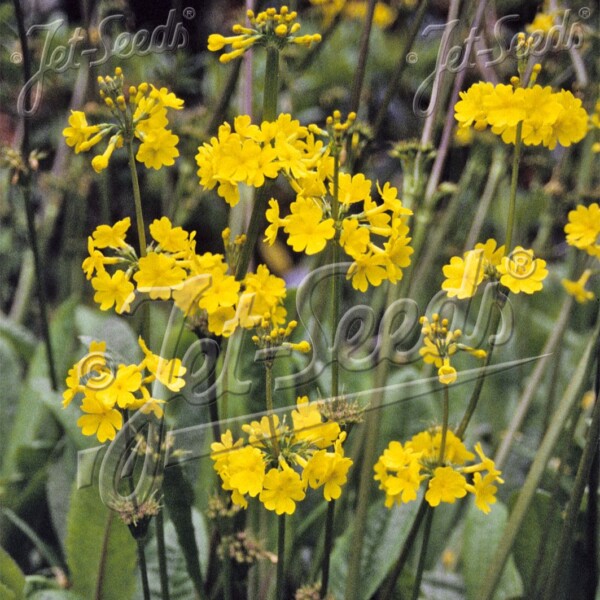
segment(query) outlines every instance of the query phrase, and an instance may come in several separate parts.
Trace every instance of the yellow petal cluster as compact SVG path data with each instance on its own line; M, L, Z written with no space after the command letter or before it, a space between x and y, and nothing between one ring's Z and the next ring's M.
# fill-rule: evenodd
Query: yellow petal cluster
M139 344L144 354L143 360L136 364L113 364L106 350L106 342L91 342L88 353L83 357L69 370L63 395L63 408L65 408L77 397L81 398L80 410L84 413L78 420L77 424L85 436L96 436L100 443L112 440L123 425L125 411L141 410L145 414L152 414L158 419L163 418L165 401L151 397L149 386L157 379L170 390L174 392L180 391L185 384L184 374L187 372L180 359L165 359L151 352L140 336Z
M407 503L415 500L422 483L426 482L425 499L432 508L442 503L451 504L470 493L474 495L476 506L486 514L490 511L490 505L496 502L497 483L502 483L501 472L496 469L493 461L485 456L479 443L474 447L481 462L466 466L467 461L472 461L476 455L469 452L463 442L451 431L446 431L444 455L440 461L440 448L443 432L438 428L417 433L404 444L397 441L390 442L379 458L374 467L374 479L379 482L379 488L385 492L385 506L390 508L395 504ZM469 474L473 476L472 481L468 479Z
M292 413L292 426L287 425L275 415L265 415L261 419L241 426L247 437L246 442L241 438L234 442L232 433L228 430L222 434L220 441L211 444L211 457L214 462L214 468L220 477L223 489L231 492L231 499L233 503L244 508L248 507L248 497L257 497L266 509L280 515L295 513L297 503L304 499L308 489L322 489L324 498L328 501L338 499L347 480L347 474L354 461L344 455L343 445L347 433L342 432L338 423L324 418L317 403L310 403L307 397L298 397L297 407Z
M482 130L489 126L494 134L501 136L503 142L514 144L516 140L517 127L521 126L521 139L525 145L542 145L552 150L558 144L567 147L582 140L586 136L588 125L588 116L580 100L567 90L554 91L549 86L543 87L536 84L528 88L515 87L511 85L480 82L474 84L466 91L460 93L460 99L455 106L455 117L461 129L473 126L477 130Z

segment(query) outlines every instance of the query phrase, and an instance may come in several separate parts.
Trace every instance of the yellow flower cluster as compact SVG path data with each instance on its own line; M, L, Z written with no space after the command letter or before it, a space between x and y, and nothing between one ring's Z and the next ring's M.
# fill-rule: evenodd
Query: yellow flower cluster
M107 361L106 342L91 342L88 353L69 370L66 382L66 389L63 393L63 408L67 407L77 395L82 394L81 411L85 414L78 419L77 424L86 436L96 435L101 443L114 439L116 432L120 430L123 424L123 412L131 410L140 410L146 414L152 413L158 418L162 417L164 400L152 398L148 385L157 380L172 391L177 392L184 388L186 368L182 366L180 359L165 359L151 352L141 337L138 341L145 358L138 364L124 364L112 365Z
M345 17L363 22L367 14L368 4L365 0L310 0L312 5L321 9L323 17L323 26L328 27L340 13ZM393 7L383 2L376 2L373 17L373 24L378 27L384 29L393 24L397 17L398 11Z
M100 225L88 239L88 256L81 265L95 292L94 299L103 311L114 308L119 313L128 312L136 291L154 300L172 300L185 315L196 318L213 334L228 336L238 327L253 328L265 320L276 325L284 322L286 313L282 303L286 295L285 281L271 274L266 266L260 265L255 273L248 273L241 283L229 271L229 266L221 254L205 253L199 256L195 251L195 232L189 233L179 227L174 227L167 217L154 220L148 229L153 240L146 250L145 256L138 258L133 247L126 242L126 235L131 223L128 217L112 225ZM106 269L106 265L120 265L112 275ZM106 249L113 250L114 257L103 254Z
M456 297L460 299L472 297L476 292L479 285L485 280L494 281L498 280L513 293L523 293L532 294L542 289L544 280L548 274L545 261L539 258L535 258L531 249L525 249L520 246L515 247L509 256L505 256L505 246L498 247L496 240L488 239L485 244L480 243L476 244L475 249L465 252L462 257L452 257L449 263L442 268L445 278L441 288L446 291L449 297Z
M458 342L462 334L460 329L452 331L448 329L448 319L440 319L439 314L433 313L431 323L424 315L420 320L422 325L423 345L419 352L426 364L434 364L438 369L438 377L441 384L449 385L457 380L457 371L450 363L450 357L458 351L465 351L478 358L486 358L486 351L467 346Z
M256 14L251 10L247 10L247 16L250 23L250 28L236 23L232 28L233 36L225 36L218 34L211 34L208 39L208 51L219 51L227 45L231 46L232 50L220 56L220 62L227 63L234 59L239 57L255 44L266 46L272 45L280 49L290 43L308 46L321 40L321 34L311 34L299 36L295 35L302 26L296 20L298 14L294 11L290 12L288 6L282 6L278 12L274 7Z
M156 169L174 164L174 159L179 155L176 145L180 139L168 129L167 109L181 110L184 102L164 87L159 89L152 85L144 82L137 87L133 86L129 87L127 100L124 91L124 79L121 67L116 67L114 76L99 77L100 94L115 119L113 123L103 123L96 125L89 125L85 114L81 111L71 111L69 126L62 131L68 145L73 147L76 153L88 151L106 137L110 137L105 152L92 158L92 165L96 173L106 169L114 150L132 142L134 137L141 141L135 158L147 167Z
M245 115L236 117L233 124L233 130L229 123L222 124L216 137L199 147L196 159L200 184L206 189L217 188L217 192L232 208L239 200L239 185L243 184L258 188L263 186L266 179L274 179L281 173L289 177L313 181L320 180L319 170L331 168L322 142L316 140L307 127L302 126L288 114L281 114L274 122L265 121L260 126L251 123L250 117Z
M600 260L600 207L598 203L593 203L588 206L579 205L568 213L568 222L565 226L566 240L568 244L575 247ZM577 302L582 303L588 302L594 298L594 293L585 287L593 273L591 269L586 269L577 281L563 279L562 284L566 291L575 298Z
M500 135L504 142L514 144L516 140L517 127L521 125L521 138L525 145L543 145L553 150L558 143L565 147L577 142L585 137L588 127L588 116L580 100L569 91L563 90L554 93L551 87L536 85L526 88L503 84L494 85L486 82L474 83L466 92L460 92L460 99L455 106L455 116L460 128L468 128L472 126L478 131L490 126L493 133Z
M490 513L490 506L496 502L497 483L502 483L501 472L496 469L493 460L485 456L480 443L475 445L475 450L480 459L479 463L465 467L466 461L472 461L476 456L467 450L463 442L451 431L446 432L443 459L439 460L442 441L442 432L437 428L433 430L418 433L403 445L397 441L391 441L374 466L375 474L374 479L379 482L379 488L386 493L385 507L391 508L395 504L407 503L415 500L422 482L427 481L426 501L433 507L437 506L442 502L451 504L470 493L474 495L477 508L485 513ZM471 482L467 480L467 475L473 475Z
M216 471L221 479L223 489L231 492L232 503L244 508L248 507L248 497L257 497L267 510L275 511L278 515L294 513L297 503L305 498L307 488L323 489L323 496L328 502L340 497L352 460L344 456L343 443L346 437L337 422L323 419L318 403L309 403L307 396L297 398L297 408L291 413L292 423L291 427L274 415L265 416L242 427L247 436L247 444L241 439L234 441L230 430L221 435L221 441L211 443L212 457Z

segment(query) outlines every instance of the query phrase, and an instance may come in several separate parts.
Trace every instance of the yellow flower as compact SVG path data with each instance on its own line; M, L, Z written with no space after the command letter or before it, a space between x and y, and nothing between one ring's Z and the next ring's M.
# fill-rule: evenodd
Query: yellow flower
M284 226L288 219L281 219L280 216L279 204L273 197L269 201L269 209L266 210L265 215L266 219L270 224L265 231L265 236L264 241L270 245L273 245L276 239L280 227Z
M153 168L157 170L164 166L170 166L174 164L174 159L180 155L176 147L179 140L178 136L174 135L168 129L156 129L146 135L138 150L136 156L136 160L143 163L148 168Z
M309 460L307 464L304 468L302 478L312 489L317 489L323 485L324 500L329 501L338 499L341 495L342 487L347 481L347 473L354 461L336 452L328 452L323 449L316 452Z
M128 280L124 271L118 270L111 276L106 271L97 273L91 281L92 286L96 293L94 295L94 301L100 304L100 310L108 310L114 305L117 313L128 312L130 305L134 298L134 285Z
M434 471L433 476L429 482L428 489L425 495L426 501L433 507L437 506L442 502L453 504L456 499L466 496L467 492L467 483L465 477L450 467L437 467Z
M561 108L557 118L552 126L550 134L546 139L545 144L550 150L554 149L557 143L565 147L578 142L584 138L587 132L588 117L587 113L583 107L580 99L574 97L570 91L560 90L555 96Z
M229 275L224 275L220 270L215 270L211 275L211 284L207 291L205 291L199 301L200 308L205 309L210 314L215 311L220 307L230 307L235 305L238 300L238 295L240 288L240 282L236 281L234 277Z
M338 197L341 204L345 206L370 199L370 195L372 184L370 180L366 179L362 172L353 176L346 173L340 173L339 178ZM330 185L330 193L333 194L333 182Z
M289 235L287 243L297 252L304 252L308 255L316 254L324 249L328 240L332 239L335 235L334 222L331 218L323 219L323 211L312 199L299 196L297 200L290 205L291 213L285 225L285 231Z
M176 392L181 390L185 384L184 376L187 370L182 364L180 358L167 359L153 353L149 349L140 335L138 342L143 352L145 357L140 366L141 369L147 369L156 379L170 390Z
M483 108L485 111L487 123L494 127L499 128L510 127L514 127L525 118L526 114L524 104L525 90L522 88L513 89L513 85L497 84L490 93L485 94L482 99Z
M388 278L387 266L388 264L387 254L383 253L369 253L356 257L349 269L346 276L347 279L351 279L353 288L363 292L367 290L369 284L375 286L379 286L382 282Z
M452 257L449 264L445 265L442 270L446 278L442 285L442 289L446 291L449 297L455 297L462 299L472 297L480 284L485 278L493 278L497 267L500 263L504 252L504 246L497 247L496 240L489 239L484 243L476 244L475 249L464 253L462 257Z
M140 389L142 381L142 375L137 365L119 365L117 372L109 386L104 389L97 391L96 396L104 405L113 407L115 404L124 409L129 407L136 402L137 398L133 394Z
M96 125L91 126L87 124L86 115L81 111L75 111L71 110L71 115L68 120L70 127L65 128L62 133L68 146L73 147L74 145L75 153L77 154L82 151L81 145L85 142L87 142L92 135L100 130L100 127Z
M100 173L102 171L107 168L110 158L115 148L116 147L122 145L122 137L119 135L113 135L110 139L106 149L102 155L97 155L92 159L91 164L96 173Z
M252 497L257 496L262 490L265 477L265 462L262 452L257 448L250 445L233 450L229 453L228 474L229 472L228 484L231 488L236 490L243 495L248 494Z
M153 252L149 252L146 256L139 259L139 270L135 273L133 277L137 283L137 289L141 292L148 292L151 299L161 299L166 300L170 298L172 289L179 286L183 281L186 276L185 270L178 266L175 259L162 253Z
M149 227L150 234L159 245L162 250L175 253L180 252L184 252L189 249L188 237L188 233L180 227L173 227L171 222L165 215L159 219L154 220Z
M443 364L438 370L438 376L440 383L447 385L455 382L457 378L457 372L455 368L450 365L449 358L445 357L443 363Z
M465 92L460 92L460 96L461 100L456 103L454 108L455 112L455 118L460 125L460 128L468 128L474 124L476 130L481 130L485 129L487 125L487 114L483 106L483 99L494 91L493 84L486 82L479 82L474 84Z
M582 304L594 299L594 294L591 290L586 290L585 286L592 273L590 269L586 269L577 281L573 281L566 279L562 279L562 284L568 294L574 297L577 302Z
M345 218L342 222L342 229L340 237L340 244L346 253L354 259L366 253L368 249L370 241L370 234L368 228L361 225L357 219L353 218Z
M524 105L526 113L522 126L522 140L525 145L538 145L543 143L546 145L552 134L553 126L556 122L560 113L565 111L556 97L559 95L553 93L551 87L547 86L534 85L534 86L525 90Z
M542 33L548 33L552 28L554 24L554 14L548 14L540 12L535 15L535 17L531 24L526 25L525 30L529 33L541 32Z
M126 233L131 225L131 219L127 217L117 222L113 226L105 225L101 225L96 228L92 234L94 247L97 248L102 248L109 247L114 249L118 249L127 247L125 240Z
M323 423L321 414L317 403L310 403L307 396L297 398L297 409L292 411L292 417L295 437L298 441L312 444L321 449L331 446L338 437L340 433L340 426L334 421Z
M484 477L478 472L473 475L473 485L467 484L466 489L475 494L475 504L477 508L486 514L488 514L491 510L490 505L496 503L496 493L498 488L494 484L498 479L491 473L487 473Z
M592 203L587 207L580 205L568 213L568 222L564 229L566 234L566 240L568 244L584 250L590 255L600 257L600 206L596 203Z
M177 110L181 110L183 107L184 101L171 92L165 87L159 89L152 85L151 86L152 90L150 93L150 97L155 99L159 101L160 105L166 108L171 108Z
M82 430L82 434L88 436L96 435L99 441L103 443L108 440L113 440L117 431L121 429L123 421L121 413L110 404L106 404L98 398L96 394L92 392L88 392L84 397L81 405L81 409L85 414L78 419L77 424Z
M257 316L261 317L266 314L270 314L273 309L278 305L282 304L286 296L286 286L284 280L271 274L268 268L264 265L259 265L256 272L247 274L244 280L245 292L252 294L252 301L251 312L248 316Z
M389 508L395 503L406 503L416 499L421 480L421 465L419 461L421 454L410 447L403 447L400 442L392 441L385 450L374 467L375 473L374 479L381 482L379 488L385 491L386 495L385 505Z
M281 470L273 468L265 475L263 483L263 489L260 493L259 499L264 505L267 510L275 511L277 515L286 514L294 514L296 507L296 502L303 500L305 496L304 486L298 473L291 469L283 459L281 459Z
M513 293L522 293L532 294L544 288L542 282L548 274L545 260L533 257L533 250L526 250L519 245L511 252L510 256L504 256L501 263L498 267L498 271L501 275L500 281L502 285L506 286Z

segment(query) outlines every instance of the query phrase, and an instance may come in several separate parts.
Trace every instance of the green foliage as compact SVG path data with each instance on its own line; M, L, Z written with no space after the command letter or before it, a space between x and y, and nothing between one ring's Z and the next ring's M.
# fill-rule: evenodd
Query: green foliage
M25 585L25 577L16 563L6 551L0 545L0 593L0 597L10 600L20 600L24 599L23 592Z
M498 501L487 515L471 504L467 514L463 542L462 559L467 596L467 600L478 600L483 576L494 556L499 541L505 528L508 516L508 509ZM520 597L523 591L523 586L521 578L516 568L512 555L508 561L501 579L496 588L495 600Z
M361 567L363 575L360 581L359 598L368 599L374 594L385 579L392 566L396 562L419 507L419 500L389 509L385 508L382 502L375 503L369 508L361 558ZM348 566L347 562L352 541L353 528L351 524L337 540L331 558L331 591L335 597L344 597Z
M66 550L67 561L71 572L72 590L85 598L101 597L105 600L126 600L131 599L135 584L136 545L128 529L119 519L117 514L102 504L97 487L89 487L81 489L74 488L72 493L67 527Z

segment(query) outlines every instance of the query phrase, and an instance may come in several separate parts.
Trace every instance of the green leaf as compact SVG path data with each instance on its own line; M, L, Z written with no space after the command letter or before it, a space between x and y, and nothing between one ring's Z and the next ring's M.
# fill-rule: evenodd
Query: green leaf
M562 523L561 518L561 507L554 497L538 489L525 517L522 526L517 535L513 548L515 560L529 596L534 590L530 589L536 581L540 583L540 572L544 558L550 559L553 553L548 549L554 549L558 540ZM517 494L511 499L516 500Z
M11 345L2 338L0 338L0 380L2 383L2 391L0 395L0 453L4 454L15 414L22 382L22 369L18 358Z
M43 440L53 444L59 435L53 419L49 415L44 405L49 398L56 398L60 407L60 397L51 390L49 379L40 377L35 379L28 379L21 389L15 416L11 424L10 433L7 437L3 458L2 469L3 475L7 477L13 475L18 468L18 458L23 449L34 446Z
M196 589L200 589L203 585L203 580L200 565L199 551L192 518L192 509L194 501L193 489L183 474L183 468L178 464L165 469L163 490L165 506L177 532L178 541L184 556L189 575L193 582ZM203 534L206 539L206 532L203 526Z
M173 523L169 520L165 526L165 543L169 584L170 600L188 600L196 597L193 584L186 566L186 560L178 541L177 532ZM153 598L160 598L162 593L160 582L156 537L155 536L146 548L146 554L150 592ZM202 515L195 509L192 515L192 520L196 534L196 542L201 549L208 551L208 539L204 522ZM141 586L138 581L138 587L133 600L144 600Z
M474 502L470 505L466 519L462 554L467 600L478 600L482 581L481 577L486 571L492 559L505 528L508 517L508 511L505 505L499 502L492 506L490 513L485 514L475 507ZM523 590L521 579L511 554L496 590L494 598L500 600L508 598L521 597Z
M119 519L116 513L107 508L100 500L98 488L92 487L78 489L74 487L71 497L71 504L68 517L66 547L67 562L71 572L72 590L84 598L108 600L126 600L132 597L135 584L136 545L127 527Z
M361 558L361 571L363 575L357 597L367 599L371 597L383 582L392 566L396 562L419 507L420 500L408 504L398 505L388 509L379 502L369 508ZM330 591L335 597L343 598L345 593L345 586L347 578L347 559L350 553L350 545L352 541L353 529L351 525L336 542L331 557Z
M25 585L25 577L18 565L6 551L0 545L0 598L14 598L14 600L20 600L24 598L23 593Z
M0 316L0 336L9 342L15 351L19 354L22 359L29 360L34 352L37 342L35 336L27 329L21 325L3 316Z
M121 362L131 364L139 362L142 354L136 336L130 326L124 319L84 306L78 306L75 311L75 321L77 332L80 336L87 337L97 341L107 341L107 350L109 354L115 354L114 358Z
M76 345L74 315L77 302L77 298L70 298L59 306L52 317L50 325L50 335L55 363L56 374L60 384L66 376L68 369L72 366L74 349ZM37 346L30 364L27 376L29 379L48 376L48 368L46 360L46 351L44 343L40 342Z

